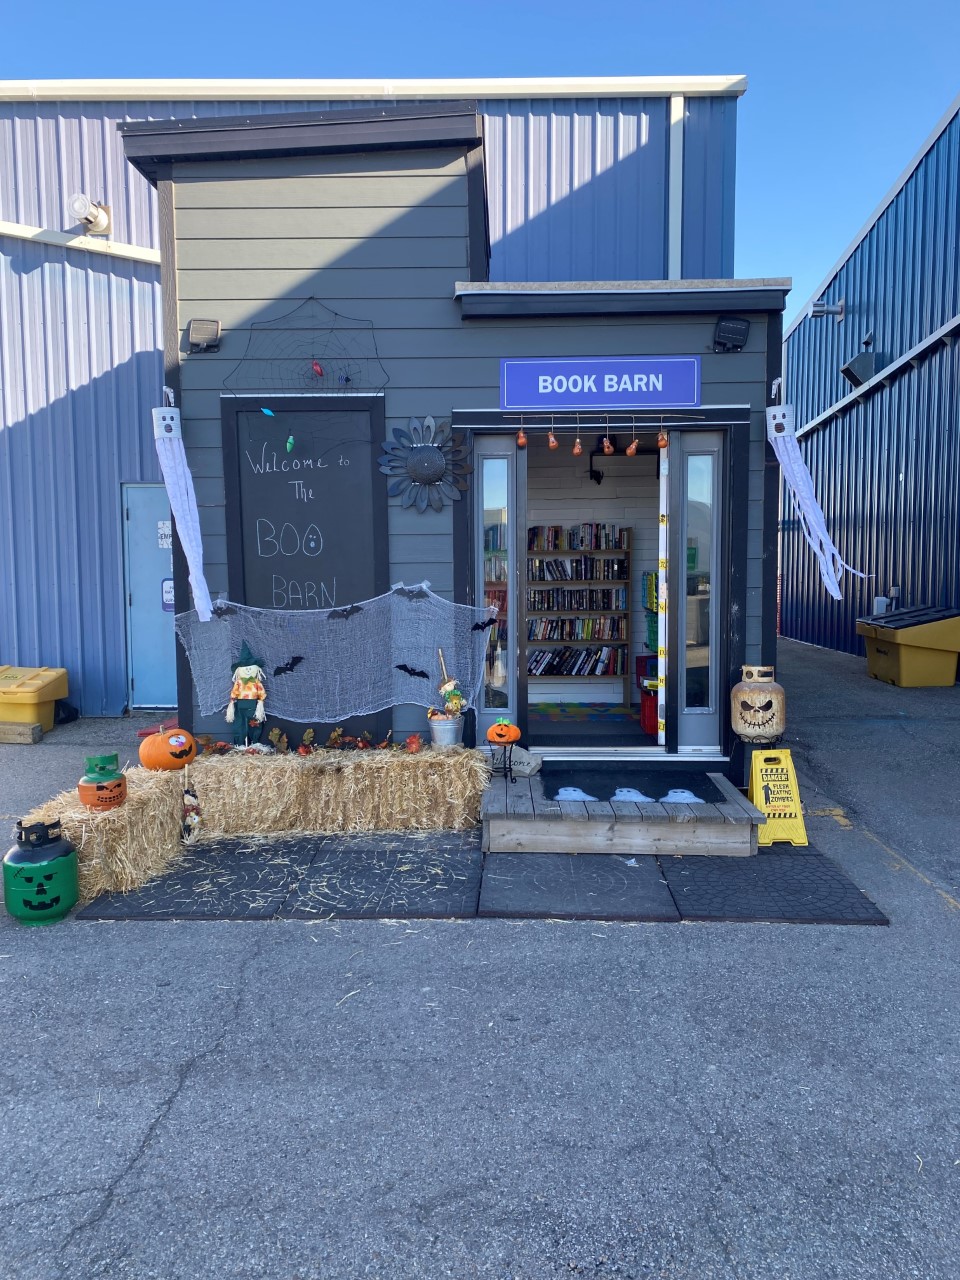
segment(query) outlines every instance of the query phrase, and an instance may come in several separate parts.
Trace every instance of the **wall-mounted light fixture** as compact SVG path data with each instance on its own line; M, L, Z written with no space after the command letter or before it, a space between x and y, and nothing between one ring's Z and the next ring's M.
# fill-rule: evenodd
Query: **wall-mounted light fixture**
M834 316L838 324L843 321L845 314L845 299L841 298L837 303L829 303L822 299L814 301L810 304L808 315L812 318L823 316Z
M112 230L112 224L110 206L93 201L86 195L78 192L71 195L67 202L68 211L84 228L85 234L96 235L108 235Z
M187 337L191 352L218 351L221 337L221 323L217 320L194 319L189 322Z
M750 329L750 322L743 318L732 316L723 316L717 321L714 337L714 351L720 353L741 351L747 342Z

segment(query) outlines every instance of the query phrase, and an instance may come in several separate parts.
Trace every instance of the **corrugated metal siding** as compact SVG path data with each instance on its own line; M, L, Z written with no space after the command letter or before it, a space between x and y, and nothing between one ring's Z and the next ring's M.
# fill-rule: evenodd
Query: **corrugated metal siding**
M823 506L827 525L846 561L871 576L865 581L845 576L842 601L833 601L823 587L813 554L801 537L792 510L784 513L782 541L782 634L814 644L855 653L864 651L855 631L856 618L871 612L873 596L899 585L902 605L960 606L960 345L943 346L880 392L864 398L826 426L801 439L801 448Z
M118 715L126 704L125 614L123 600L120 483L158 480L149 411L160 400L160 290L154 268L7 239L0 243L0 528L0 661L21 665L67 666L73 698L88 715Z
M786 381L788 398L797 406L799 424L808 422L851 391L839 368L862 350L862 339L872 330L878 369L898 358L960 312L960 118L958 114L939 137L903 187L822 294L830 303L845 299L846 317L839 325L831 316L803 320L787 339Z
M659 279L666 276L668 132L668 99L563 102L559 100L487 102L484 106L484 138L491 250L490 278L497 281Z
M734 272L735 179L737 102L734 98L687 98L685 105L683 166L684 193L682 252L682 277L687 279L733 278Z
M491 245L491 280L658 279L666 276L667 122L668 98L491 100L482 102ZM121 120L213 117L349 107L345 102L219 102L157 101L126 103L0 103L0 219L58 230L74 229L65 200L78 189L112 206L114 240L157 248L159 241L155 192L125 160L116 125ZM717 278L733 274L736 98L688 98L685 129L684 277Z

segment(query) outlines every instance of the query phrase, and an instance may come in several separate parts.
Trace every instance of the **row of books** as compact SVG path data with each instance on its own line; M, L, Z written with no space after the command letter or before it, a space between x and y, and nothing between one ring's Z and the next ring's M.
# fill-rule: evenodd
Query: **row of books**
M623 526L613 523L602 522L598 523L586 523L569 527L555 525L547 526L533 526L528 528L528 551L627 549L630 545L631 526Z
M506 550L508 546L508 528L507 523L499 522L484 525L484 552Z
M508 561L505 556L493 555L484 555L484 579L486 583L494 583L507 582L509 577L508 568Z
M659 581L658 574L653 571L643 571L641 583L641 597L645 608L656 612L658 606L658 595Z
M622 616L609 617L545 618L535 618L528 621L528 641L561 641L626 640L626 618Z
M604 646L592 649L566 647L559 649L535 649L528 651L527 660L528 676L604 676L625 675L628 662L628 652L626 647Z
M625 611L628 607L628 590L624 588L555 588L547 589L531 588L527 590L527 612L569 612L576 613L606 611Z
M587 579L614 580L627 581L630 575L629 562L626 558L612 557L575 556L568 559L555 558L551 559L529 558L527 562L527 578L531 581L574 581Z

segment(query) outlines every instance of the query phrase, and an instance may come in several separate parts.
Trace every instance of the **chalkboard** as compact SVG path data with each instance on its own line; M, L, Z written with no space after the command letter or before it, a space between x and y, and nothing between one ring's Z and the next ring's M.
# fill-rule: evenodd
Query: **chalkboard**
M389 587L385 478L376 465L384 434L382 398L370 397L253 399L246 397L223 401L223 427L229 598L253 606L283 609L324 609L340 607L384 593Z
M303 610L338 608L379 595L390 589L385 478L377 463L385 432L383 397L297 397L270 398L234 397L221 402L227 534L228 595L234 601L256 607ZM378 742L385 736L391 716L386 712L344 722L343 729L353 735L368 730ZM267 727L279 727L296 746L307 726L270 718L267 680ZM314 725L317 743L323 744L332 725Z

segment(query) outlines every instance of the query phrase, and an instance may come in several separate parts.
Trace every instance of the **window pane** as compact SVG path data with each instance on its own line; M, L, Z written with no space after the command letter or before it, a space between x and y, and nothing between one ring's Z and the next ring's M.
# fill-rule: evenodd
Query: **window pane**
M507 497L509 472L507 458L484 458L482 465L483 555L483 596L485 605L497 605L499 612L495 625L490 628L482 706L488 709L507 709L509 700L508 613L509 585L509 546Z
M686 471L686 599L685 640L685 707L689 708L710 708L711 590L711 568L713 561L714 494L714 455L688 455Z

